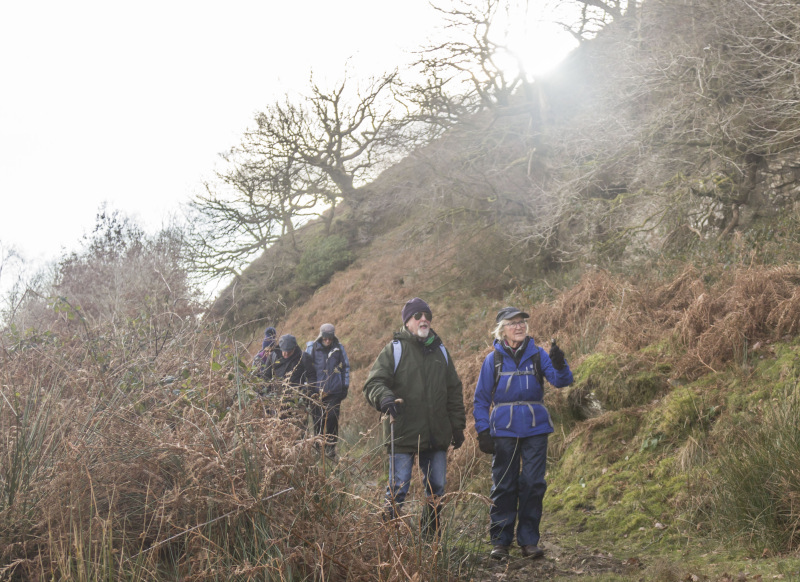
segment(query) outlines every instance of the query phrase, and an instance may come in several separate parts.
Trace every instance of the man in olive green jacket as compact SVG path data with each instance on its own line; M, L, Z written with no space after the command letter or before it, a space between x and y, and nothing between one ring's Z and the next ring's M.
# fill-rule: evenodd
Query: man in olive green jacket
M384 423L384 430L391 459L389 481L386 492L385 518L393 519L399 515L409 488L414 459L417 455L424 482L427 498L421 520L422 532L430 539L438 532L439 524L440 497L444 494L445 486L447 449L451 445L457 449L463 444L466 420L461 383L452 360L440 339L431 328L432 313L428 304L418 297L407 302L401 311L404 328L394 334L394 340L383 349L374 363L363 389L367 401L387 416L394 425L394 442L389 437L389 422Z

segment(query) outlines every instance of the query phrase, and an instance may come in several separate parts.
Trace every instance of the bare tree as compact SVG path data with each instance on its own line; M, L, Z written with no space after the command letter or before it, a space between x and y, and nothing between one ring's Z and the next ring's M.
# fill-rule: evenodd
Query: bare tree
M415 104L422 118L436 125L447 127L483 109L500 110L511 106L513 97L518 91L529 102L534 99L534 87L520 60L507 47L508 28L499 22L498 12L508 9L509 2L505 0L458 0L448 7L434 6L444 19L443 31L446 41L426 46L415 64L424 81L411 84L404 95ZM515 72L510 72L501 65L502 60L514 60L517 64Z
M357 188L376 176L379 171L397 159L397 148L403 145L396 130L396 112L391 92L397 74L393 73L369 81L364 89L357 87L352 95L348 91L348 80L343 80L328 92L312 81L310 95L302 99L299 104L281 103L256 117L257 128L247 134L245 148L250 154L267 153L276 147L292 150L299 161L321 173L315 183L316 191L333 207L339 199L358 199Z
M286 99L274 104L256 116L254 127L244 133L241 143L224 157L227 167L217 175L219 184L207 185L206 194L197 197L190 206L193 216L191 238L194 259L199 269L210 278L239 273L249 261L286 235L292 246L297 250L294 232L297 226L313 218L324 217L326 234L330 232L337 204L342 200L359 201L358 189L404 153L407 143L402 140L408 134L396 118L397 110L391 90L397 75L393 73L368 81L366 88L356 87L352 92L346 78L328 92L312 81L310 94L296 102Z
M563 14L555 20L580 43L584 42L593 38L609 24L625 20L632 21L636 19L642 0L554 0L553 4L556 8L556 12Z
M79 310L84 317L120 325L132 318L155 324L155 318L167 323L173 317L182 317L193 312L195 303L194 290L189 278L183 232L178 226L168 226L153 235L144 232L140 226L119 211L110 211L103 207L98 214L93 233L85 236L83 249L62 256L55 270L55 280L51 290L43 290L49 295L57 295Z
M206 183L206 193L198 196L190 203L189 209L191 218L189 236L193 262L200 273L211 279L236 274L255 256L285 236L293 249L298 250L294 231L298 225L320 214L321 175L299 158L296 147L290 142L252 142L250 134L246 134L242 145L223 157L226 164L225 169L217 173L218 183Z

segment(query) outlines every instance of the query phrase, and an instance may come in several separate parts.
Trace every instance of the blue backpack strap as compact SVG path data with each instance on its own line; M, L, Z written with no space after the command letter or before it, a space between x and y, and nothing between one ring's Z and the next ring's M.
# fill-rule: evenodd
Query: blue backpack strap
M306 344L306 353L313 355L313 346L315 342L313 341L308 341Z
M393 348L394 364L394 368L393 373L395 373L399 365L400 359L402 355L402 343L398 340L393 340L392 343ZM441 342L439 347L445 359L446 366L449 362L449 360L446 348Z
M394 364L393 374L396 373L402 354L402 343L398 340L393 340L392 343L393 350Z

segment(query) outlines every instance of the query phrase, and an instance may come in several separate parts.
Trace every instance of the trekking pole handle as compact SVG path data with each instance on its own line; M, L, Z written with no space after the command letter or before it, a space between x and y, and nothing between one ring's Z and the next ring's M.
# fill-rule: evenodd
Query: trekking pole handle
M393 402L397 405L402 405L404 401L400 398L396 398ZM390 415L389 416L390 424L392 424L393 425L395 421L395 417ZM393 437L392 435L392 439L393 441Z

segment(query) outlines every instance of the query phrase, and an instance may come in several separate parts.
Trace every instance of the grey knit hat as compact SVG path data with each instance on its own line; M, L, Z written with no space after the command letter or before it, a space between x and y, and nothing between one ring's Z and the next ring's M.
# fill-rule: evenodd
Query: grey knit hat
M296 339L293 335L287 334L281 336L278 342L281 351L291 352L297 347L297 343Z
M329 323L324 323L320 328L320 336L323 338L335 338L335 329L334 325Z

